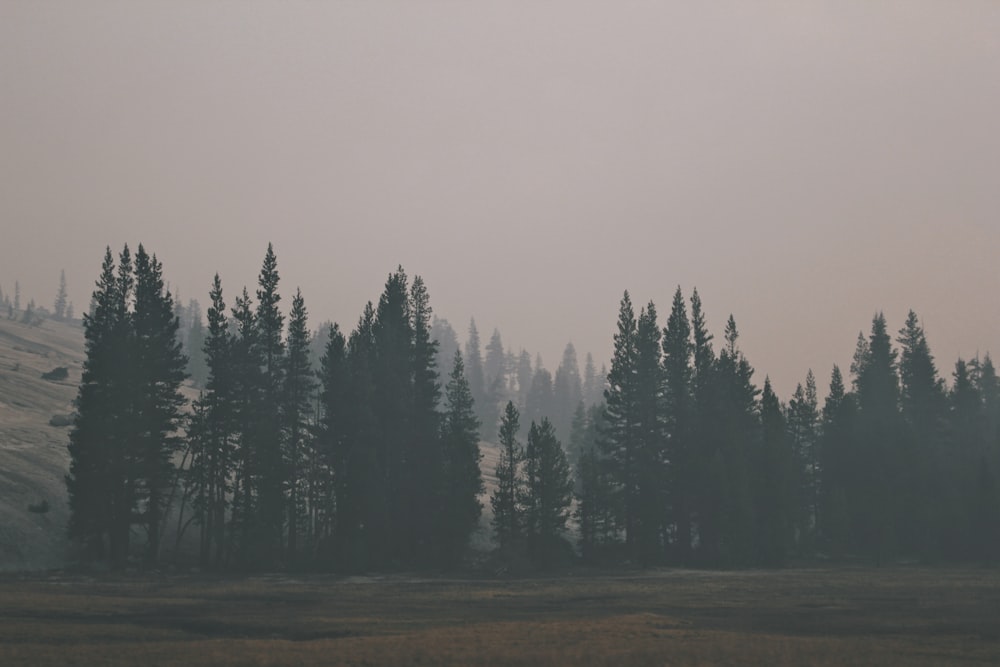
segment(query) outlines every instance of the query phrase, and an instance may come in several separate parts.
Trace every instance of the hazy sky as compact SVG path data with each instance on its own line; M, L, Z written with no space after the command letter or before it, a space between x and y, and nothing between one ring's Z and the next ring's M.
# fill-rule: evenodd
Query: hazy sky
M622 290L629 289L637 306L654 299L664 322L675 287L699 287L716 339L732 311L760 383L768 373L784 399L812 366L824 388L833 362L848 366L857 333L882 308L895 332L910 307L922 317L941 371L949 377L955 359L1000 346L1000 2L802 2L54 2L3 0L0 4L0 286L50 305L63 267L79 313L86 306L106 245L142 242L159 256L174 287L205 304L213 272L220 272L230 303L243 284L253 285L268 241L274 241L286 299L300 285L314 323L333 318L349 329L398 263L426 279L435 311L451 321L463 339L469 316L475 316L484 340L499 326L506 344L540 352L552 371L566 341L607 360Z

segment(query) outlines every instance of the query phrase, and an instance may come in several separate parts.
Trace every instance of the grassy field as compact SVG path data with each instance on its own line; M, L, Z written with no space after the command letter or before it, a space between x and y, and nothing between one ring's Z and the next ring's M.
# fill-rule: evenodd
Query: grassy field
M392 577L281 577L215 578L197 576L84 578L59 575L0 579L0 665L269 665L273 664L388 665L673 665L734 664L783 665L887 665L1000 664L1000 571L897 568L716 572L667 570L621 575L575 573L517 580Z

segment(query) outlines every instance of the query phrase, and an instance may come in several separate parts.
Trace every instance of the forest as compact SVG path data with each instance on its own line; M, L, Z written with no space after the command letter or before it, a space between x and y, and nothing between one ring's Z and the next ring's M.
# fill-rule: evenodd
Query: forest
M651 300L637 312L626 290L619 305L610 368L597 371L589 354L582 375L571 343L554 376L526 351L507 351L495 330L483 356L474 320L463 351L449 322L434 316L426 284L398 267L349 331L331 323L311 331L301 291L282 312L277 257L269 245L253 294L245 286L230 303L216 274L204 324L196 301L184 309L165 284L162 265L141 246L105 256L84 324L86 357L69 439L69 532L79 561L104 563L115 569L160 563L165 534L194 545L190 564L216 571L298 570L348 572L461 568L469 559L469 540L488 502L498 564L543 568L580 562L607 567L670 565L701 567L779 566L808 559L858 560L877 565L901 561L986 563L1000 559L1000 381L990 357L956 360L948 382L938 369L919 318L912 310L895 337L881 312L859 336L848 375L833 366L823 404L811 369L788 401L782 401L744 356L732 314L719 341L709 332L700 295L676 290L664 323ZM479 441L498 443L497 486L486 498ZM189 402L181 388L190 378L198 396Z

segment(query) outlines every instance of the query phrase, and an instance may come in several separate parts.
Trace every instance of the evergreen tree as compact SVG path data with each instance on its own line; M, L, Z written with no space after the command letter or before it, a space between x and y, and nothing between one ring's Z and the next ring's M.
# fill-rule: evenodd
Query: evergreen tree
M77 416L70 437L70 473L66 478L70 501L70 536L90 547L88 555L108 559L113 567L124 567L130 554L130 527L137 520L147 533L146 561L155 562L175 472L172 457L179 444L178 432L184 400L178 389L184 378L184 358L180 350L170 294L164 292L161 266L154 256L150 258L140 244L134 266L127 246L121 251L117 270L108 248L94 296L94 312L84 318L87 358L77 401ZM110 550L105 551L105 537Z
M191 300L188 307L190 324L187 334L187 342L185 348L189 361L186 371L195 385L199 387L204 387L208 377L208 369L204 351L205 333L200 304L195 300Z
M285 348L283 338L284 318L279 309L281 297L278 291L279 277L273 246L269 243L258 279L257 305L255 321L257 346L261 364L260 375L260 402L256 428L257 494L254 523L254 553L263 567L273 567L279 563L283 539L285 512L284 489L287 483L288 471L283 457L281 401L284 384Z
M443 460L439 439L441 418L438 408L441 396L437 364L437 342L431 338L431 318L433 314L426 285L420 276L415 276L411 287L409 305L412 333L413 410L409 444L405 459L405 494L404 507L408 513L405 519L405 525L409 531L407 549L420 563L428 563L437 558L433 543L433 528L436 511L436 492L439 487Z
M59 288L54 302L53 313L56 320L61 321L66 318L67 298L65 271L61 270L60 275Z
M451 365L453 361L455 352L461 350L456 333L448 320L433 315L431 326L431 340L437 343L435 365L441 377L448 377L452 370Z
M795 459L796 477L800 482L797 492L797 505L800 511L796 515L796 529L799 540L812 542L819 522L819 506L821 470L819 452L819 419L818 399L815 378L811 369L807 373L805 388L801 383L797 385L796 390L789 404L787 420L790 442Z
M348 499L350 465L350 448L352 444L348 427L350 421L349 408L349 393L351 389L351 369L349 365L347 341L337 324L333 324L328 331L324 354L321 360L319 376L321 384L319 420L316 445L317 451L325 469L329 474L327 481L333 483L322 487L322 491L314 501L312 518L317 539L319 554L326 564L334 565L338 556L336 552L338 538L343 538L348 532L346 528L352 507Z
M482 423L486 410L486 394L487 388L483 365L479 333L474 319L471 319L468 331L468 337L465 347L464 359L467 377L473 399L477 407L477 417Z
M618 321L618 330L614 337L614 349L611 368L607 377L608 386L605 391L604 429L600 444L603 462L608 476L613 482L612 500L615 513L625 532L627 553L635 557L638 504L640 427L641 421L638 413L639 389L637 379L637 324L629 295L626 290L620 305Z
M756 533L757 557L759 563L766 566L779 566L784 564L793 541L794 520L796 496L793 453L788 441L787 427L780 403L771 386L769 378L765 378L760 407L761 433L761 442L755 458Z
M180 386L186 378L185 370L187 361L182 352L178 336L179 323L175 317L172 297L164 287L161 265L154 255L150 257L140 243L135 257L135 302L133 318L134 344L132 367L136 382L133 398L136 405L133 413L137 428L137 443L138 489L144 526L147 533L147 562L156 563L159 556L159 547L172 490L176 481L176 471L173 458L182 443L178 432L182 425L182 412L186 402L180 391Z
M231 312L236 329L231 348L231 360L233 395L235 399L236 453L234 463L231 529L229 550L239 566L251 566L257 550L254 540L260 539L257 519L259 488L263 465L260 456L262 439L268 432L259 426L268 414L263 408L264 399L262 374L263 362L255 309L252 299L244 286L241 296L237 297Z
M539 421L553 412L554 395L552 377L547 369L537 365L526 400L524 412L526 417L534 421Z
M478 434L479 422L475 415L472 394L464 373L464 364L460 353L456 353L450 378L445 390L446 406L442 426L442 446L444 458L441 509L438 514L438 530L443 548L443 558L448 565L458 561L479 518L482 506L478 498L484 488L479 466L481 455L478 445Z
M892 347L884 315L879 312L873 319L871 332L864 354L856 355L856 381L859 411L858 442L865 457L855 461L855 473L858 477L856 498L851 501L855 534L859 536L861 546L873 554L877 565L895 549L896 537L894 529L903 507L899 503L899 465L902 461L900 448L901 428L899 409L899 382L897 372L897 353Z
M204 390L196 403L189 437L191 441L192 459L188 472L194 492L195 518L200 526L200 559L202 566L221 567L226 556L225 547L226 515L230 505L231 479L235 466L235 448L239 424L237 418L238 401L233 352L233 339L229 326L221 281L216 273L210 293L211 305L208 310L208 334L202 346L207 373Z
M499 433L500 455L496 469L497 487L492 494L490 500L493 512L493 528L502 553L509 553L522 539L522 520L519 503L524 493L524 482L520 473L520 465L524 457L524 453L517 439L517 433L519 429L519 412L509 400L500 421Z
M667 444L666 456L669 461L669 499L672 515L672 522L676 535L676 560L681 563L691 562L694 497L697 482L695 456L695 411L694 406L691 328L682 291L678 286L674 296L670 315L662 339L665 392L665 420Z
M577 360L576 350L572 343L568 343L564 351L562 359L553 380L553 404L551 420L556 433L565 436L569 434L574 411L577 405L583 398L582 383Z
M519 409L523 412L527 410L527 402L534 376L534 371L530 353L522 349L518 357L516 372L518 391L518 403Z
M309 359L309 333L307 321L308 315L300 289L296 290L289 316L287 343L287 353L284 358L285 366L283 374L284 388L281 413L283 418L284 465L287 472L287 489L288 493L287 512L288 533L287 550L289 563L295 563L298 556L300 531L307 526L306 519L308 508L308 481L309 463L312 459L311 424L311 403L315 388L314 375Z
M374 395L373 410L378 428L376 443L378 464L383 476L381 513L372 524L375 552L398 564L412 556L407 546L408 524L408 505L411 500L407 495L407 456L413 433L414 418L413 351L413 334L409 304L408 279L401 266L390 275L378 303L373 331L374 361L372 372Z
M636 426L635 472L636 490L633 527L635 532L632 555L646 565L661 559L664 545L661 538L668 520L666 511L668 490L665 485L668 461L666 423L664 412L664 376L661 351L661 331L658 324L655 306L651 300L641 312L637 321L635 342Z
M108 555L106 539L111 539L117 566L124 562L121 546L113 543L122 536L115 529L120 516L115 500L121 500L126 481L121 474L121 466L111 466L120 451L123 434L120 419L116 419L116 408L126 395L122 376L125 348L121 345L126 325L119 304L121 297L112 254L108 247L102 266L102 271L93 294L95 305L94 312L83 318L86 356L75 405L76 415L69 442L70 466L66 481L70 506L69 537L84 547L86 557L102 559Z
M529 554L539 562L547 564L557 557L563 544L562 535L569 515L573 486L566 456L550 422L544 417L540 424L531 423L525 453L525 479L524 515Z

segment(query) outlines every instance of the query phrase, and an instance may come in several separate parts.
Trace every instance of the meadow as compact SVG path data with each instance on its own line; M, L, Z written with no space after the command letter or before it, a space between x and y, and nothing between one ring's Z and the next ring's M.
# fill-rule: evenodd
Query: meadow
M1000 571L983 569L937 569L898 567L883 569L852 568L725 571L657 570L613 574L578 571L523 578L468 578L407 576L341 577L331 575L223 577L203 575L7 575L0 580L0 665L698 665L721 664L768 665L987 665L1000 663Z

